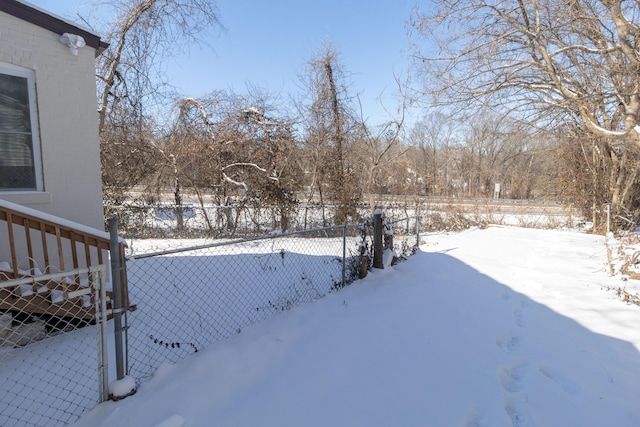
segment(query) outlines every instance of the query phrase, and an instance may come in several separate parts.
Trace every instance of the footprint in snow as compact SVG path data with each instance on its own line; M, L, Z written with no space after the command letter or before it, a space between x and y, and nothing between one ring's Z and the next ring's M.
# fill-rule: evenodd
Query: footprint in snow
M517 399L512 398L507 400L505 406L505 410L509 416L511 420L513 427L535 427L535 424L530 414L526 404L517 400Z
M531 363L526 361L522 361L514 363L515 364L502 370L499 375L500 383L505 391L512 393L515 393L521 391L525 388L525 381L531 370Z
M518 335L511 332L510 336L506 339L497 339L496 344L506 353L513 353L517 351L520 347L522 343L523 339L522 337Z
M482 412L479 407L475 407L470 410L465 419L462 425L465 427L489 427L489 426L484 419L485 418Z
M580 394L581 390L580 386L567 378L558 371L552 368L544 366L539 368L540 372L548 378L552 380L562 387L567 393L572 395L576 395Z

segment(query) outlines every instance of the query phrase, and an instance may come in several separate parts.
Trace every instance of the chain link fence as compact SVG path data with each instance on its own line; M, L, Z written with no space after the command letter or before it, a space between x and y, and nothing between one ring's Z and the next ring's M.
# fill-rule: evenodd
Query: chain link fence
M282 229L283 216L277 207L261 207L238 204L224 206L187 204L177 207L173 204L139 204L131 203L112 207L109 216L114 215L118 218L119 234L130 239L142 239L161 238L165 239L190 238L244 238L262 236L272 231ZM286 215L286 231L302 231L326 227L334 222L334 207L315 203L302 203L291 208ZM404 204L391 204L385 206L385 214L390 218L400 218L417 215L416 205L408 206ZM357 208L359 218L364 221L372 214L369 205L362 205Z
M373 250L372 221L357 225L337 226L237 240L206 240L195 246L178 249L176 240L156 241L156 245L170 245L174 248L153 251L145 250L147 242L140 240L134 245L145 253L130 254L126 263L131 312L124 312L124 324L127 374L139 380L150 377L162 363L174 363L277 313L335 292L360 277L372 266L370 254ZM106 266L100 265L52 274L43 274L39 271L20 271L24 278L14 279L6 274L0 279L0 426L36 426L63 425L73 421L83 412L108 398L108 365L113 365L113 354L107 350L107 327L113 335L114 323L106 321L112 303L106 292ZM387 244L402 258L411 254L417 241L418 222L406 218L386 222Z
M277 207L261 206L239 203L224 205L214 205L186 203L179 207L169 203L158 203L154 204L134 203L112 207L109 212L118 216L120 234L129 238L141 239L158 238L189 238L198 237L219 238L252 237L263 235L273 230L282 229L284 217L287 231L299 231L324 227L334 222L334 206L311 202L298 204L290 208L284 216ZM466 199L417 198L385 196L384 208L385 216L390 220L420 217L423 230L435 231L450 230L462 230L470 227L491 224L513 225L525 227L550 228L565 226L571 227L579 219L571 208L555 202L520 200ZM371 206L363 204L357 207L358 220L366 221L371 214Z
M392 249L399 259L405 259L414 254L422 243L420 234L421 222L419 216L408 216L403 218L391 220L386 218L384 222L386 236L385 247Z
M213 205L196 205L187 203L180 206L172 204L130 204L111 207L111 213L118 217L120 234L129 238L192 238L197 237L222 238L255 237L283 228L283 215L277 207L252 206L239 203L225 206ZM299 231L320 228L333 223L332 210L317 204L299 204L287 211L285 228L289 231Z
M366 221L362 224L338 226L231 241L217 241L186 248L176 248L132 255L128 257L127 268L130 302L137 308L127 315L126 324L128 346L127 373L138 380L151 376L161 364L176 362L234 334L241 333L243 328L268 318L274 314L322 297L347 285L365 274L372 266L373 234L372 221ZM398 259L406 258L415 252L419 236L419 221L415 218L406 218L387 223L388 235L396 234L395 240L386 242L395 250Z
M93 408L96 404L106 399L107 382L106 339L106 265L92 267L52 274L41 274L17 279L0 281L0 426L38 426L63 425L73 421L85 410Z
M200 246L129 256L127 263L130 301L137 309L128 315L128 374L139 380L151 376L161 363L174 363L188 355L198 352L212 343L241 332L242 328L265 319L273 314L319 298L346 285L357 278L359 269L357 249L362 235L357 226L340 226L293 233L232 241L217 241Z

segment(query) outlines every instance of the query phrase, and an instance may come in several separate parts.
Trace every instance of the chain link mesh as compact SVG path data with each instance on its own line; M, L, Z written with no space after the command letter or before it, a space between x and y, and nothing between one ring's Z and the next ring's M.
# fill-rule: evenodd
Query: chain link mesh
M385 247L389 248L395 251L397 257L401 259L405 259L414 254L421 243L420 236L420 218L416 216L414 217L407 217L393 220L389 219L385 219L384 224L386 230L385 234L386 238Z
M99 401L100 377L98 355L101 349L102 341L95 325L97 301L100 301L99 289L104 285L107 267L100 266L68 272L0 281L0 426L37 426L62 425L75 420L84 410L92 408Z
M161 363L174 363L190 354L200 351L212 343L241 332L242 328L262 320L276 313L316 299L336 290L356 279L359 271L358 244L361 238L356 226L342 226L303 232L230 242L220 242L189 249L179 249L129 257L127 264L130 301L137 306L136 310L128 315L129 374L139 379L151 376Z
M167 239L208 237L209 238L233 238L262 236L271 230L279 229L282 225L282 216L276 207L233 205L226 206L185 203L179 208L169 203L162 204L130 203L129 204L110 207L110 212L118 217L119 233L128 238L142 239L163 238ZM303 203L289 210L287 220L288 231L300 231L321 228L333 223L335 207L314 203ZM389 218L402 218L416 215L419 205L414 202L388 203L384 206L385 215ZM362 205L357 208L358 218L368 218L371 214L371 207Z

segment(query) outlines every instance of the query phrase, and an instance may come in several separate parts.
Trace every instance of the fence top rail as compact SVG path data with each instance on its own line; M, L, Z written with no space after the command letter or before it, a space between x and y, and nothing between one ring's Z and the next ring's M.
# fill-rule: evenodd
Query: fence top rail
M396 223L408 221L408 220L418 218L416 217L410 217L408 216L403 218L390 221L388 220L385 222L389 225L396 224Z
M127 258L132 260L148 258L158 256L175 254L185 252L208 249L218 247L256 241L280 238L284 238L302 234L340 229L345 229L349 227L356 227L360 224L344 224L325 227L294 231L283 233L260 236L248 238L236 239L225 241L213 242L209 244L200 245L166 250L135 255L129 255Z
M108 249L110 239L109 234L101 230L90 227L42 212L0 199L0 220L8 221L10 217L14 223L37 230L41 230L41 224L44 224L45 232L55 235L58 228L61 237L70 239L72 234L82 235L86 236L95 241L95 246L103 247Z
M105 264L100 264L84 268L81 268L55 273L31 276L27 276L22 278L8 280L0 282L0 289L17 286L24 284L32 284L43 281L54 281L57 279L61 279L70 276L75 276L83 274L92 274L98 272L102 274L106 274L107 268Z

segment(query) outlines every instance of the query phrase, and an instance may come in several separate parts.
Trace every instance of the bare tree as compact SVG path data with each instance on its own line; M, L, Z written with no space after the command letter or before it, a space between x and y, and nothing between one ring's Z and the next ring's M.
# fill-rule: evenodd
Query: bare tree
M136 111L148 114L148 109L157 105L158 99L167 86L163 73L164 64L174 53L186 50L191 44L200 45L206 44L206 38L213 30L222 29L213 0L113 0L113 10L120 11L103 38L111 45L98 59L98 89L100 126L101 130L113 104L126 102Z
M296 206L295 193L299 188L301 170L297 161L297 148L291 120L278 117L277 112L269 103L269 93L252 93L245 97L223 92L216 92L200 99L189 98L179 101L180 113L171 138L172 151L180 154L178 161L181 177L197 194L201 204L203 192L209 192L220 205L229 205L231 196L236 196L242 206L251 204L254 213L273 207L277 210L279 221L273 225L285 231L289 228L290 217ZM233 230L231 218L227 217L227 226ZM259 218L255 218L256 226L260 225Z
M102 165L105 187L125 190L139 182L142 176L125 183L123 179L113 181L114 176L130 174L134 177L151 171L147 168L137 168L142 163L146 164L150 153L155 152L159 163L165 162L169 159L158 150L156 130L149 126L155 122L150 117L158 118L160 109L173 95L164 73L166 62L177 52L183 51L192 45L207 45L206 40L212 32L221 29L214 0L114 0L107 4L118 14L103 32L105 41L109 43L109 47L97 60L98 115L103 157ZM106 191L107 198L114 191Z
M534 122L551 130L563 129L567 123L575 122L599 138L602 160L610 163L607 193L615 212L633 205L637 196L633 190L639 166L636 153L640 143L640 107L639 86L640 58L637 54L640 41L640 27L634 19L640 12L640 3L622 0L575 0L563 2L544 0L525 2L521 0L486 1L482 0L451 1L435 0L433 13L416 12L412 18L412 27L417 33L415 58L416 70L426 79L422 91L441 104L455 105L464 109L476 103L506 114L517 114L520 119ZM423 45L418 42L427 38L430 42Z
M420 187L417 193L432 196L451 196L452 162L450 156L452 146L458 143L456 136L458 122L441 111L435 111L426 114L414 124L408 135L408 142L413 152L410 156L412 166L418 175L417 183Z
M350 158L350 151L353 141L353 135L356 125L347 88L346 76L339 59L337 51L332 46L326 46L309 62L305 83L308 99L307 108L303 111L307 152L311 152L312 178L310 197L313 193L313 188L317 187L324 206L324 192L326 188L327 196L335 206L334 223L344 223L357 218L356 206L360 198L359 180L354 174L354 167Z
M409 165L417 174L416 181L418 194L442 196L493 197L496 184L501 184L500 197L526 199L537 197L557 196L554 185L548 183L549 179L555 177L552 169L555 164L553 148L548 132L541 132L521 122L486 111L481 114L471 115L463 120L437 111L426 115L415 124L409 135L408 141L410 145Z
M390 120L374 129L367 124L363 117L362 106L360 106L361 115L360 130L361 140L364 146L364 150L366 154L364 163L366 171L364 182L362 187L367 195L370 209L372 214L376 207L376 203L374 197L375 178L377 173L380 173L384 165L393 163L399 160L403 155L407 149L403 144L405 115L407 98L403 93L403 85L400 79L396 77L396 82L401 101L398 115ZM404 171L406 172L406 167L403 167Z
M126 191L144 182L145 178L154 174L161 166L164 159L158 155L158 151L155 145L154 136L155 123L152 119L134 120L121 110L117 123L113 121L106 122L101 133L102 148L101 153L101 161L103 192L106 205L105 209L108 213L113 206L119 205L126 201L129 196Z

